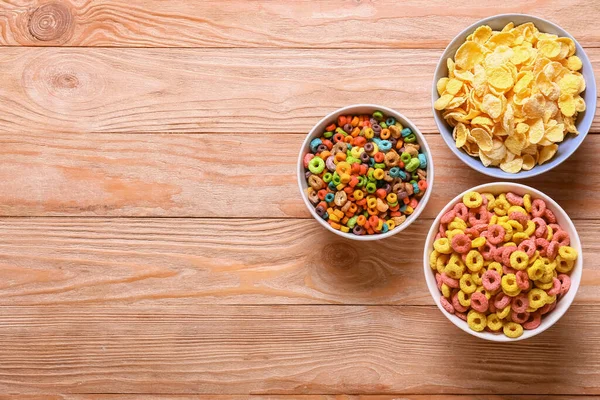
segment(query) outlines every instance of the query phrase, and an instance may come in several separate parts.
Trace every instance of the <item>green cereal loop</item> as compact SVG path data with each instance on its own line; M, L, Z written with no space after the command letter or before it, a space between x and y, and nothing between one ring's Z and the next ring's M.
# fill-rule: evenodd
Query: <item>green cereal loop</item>
M386 123L387 122L380 122L380 124L378 125L380 125L382 129L387 129L388 127Z
M328 183L332 181L333 175L329 172L328 172L323 175L322 180L326 183Z
M358 216L354 216L348 220L346 225L351 229L356 225Z
M413 172L414 171L419 167L420 163L419 159L417 158L412 158L409 163L405 165L405 169L409 172Z
M336 173L338 172L334 172L332 179L332 181L336 187L338 185L341 183L341 177Z
M384 116L383 117L383 113L381 111L377 110L378 111L373 112L372 117L373 115L373 118L379 121L382 121Z
M324 137L329 139L330 138L333 136L333 132L326 131L323 135Z
M314 157L309 161L308 166L310 171L314 174L319 174L323 171L325 167L325 163L323 159L319 157Z
M351 156L349 156L346 158L346 162L350 163L351 164L356 163L360 163L362 162L358 159Z
M366 183L366 178L364 176L360 175L359 177L358 175L358 182L356 186L359 187L363 187Z
M374 168L385 169L386 167L385 163L375 163L374 166Z
M372 182L374 182L377 180L373 177L374 169L370 169L368 172L368 180Z
M405 152L403 152L400 157L401 161L405 164L406 164L411 161L412 157L409 153Z
M377 189L376 184L373 182L368 182L366 186L366 191L369 193L374 193Z
M338 133L343 134L341 135L346 136L348 135L341 127L337 127L339 128L336 128L335 132Z
M416 141L416 137L412 132L411 134L404 138L404 142L407 143L412 143Z

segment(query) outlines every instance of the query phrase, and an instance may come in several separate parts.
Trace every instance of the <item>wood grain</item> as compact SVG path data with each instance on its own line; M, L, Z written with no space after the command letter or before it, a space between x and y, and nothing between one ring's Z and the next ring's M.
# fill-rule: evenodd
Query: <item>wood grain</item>
M131 303L133 311L142 305L176 305L182 308L201 304L355 304L434 305L423 278L423 245L432 220L419 220L407 231L378 243L374 253L372 244L342 239L330 233L311 220L152 219L46 218L9 218L0 220L0 305L35 305L39 306L95 304L109 306ZM582 282L575 300L576 304L597 304L600 300L600 246L597 240L600 229L600 221L575 220L583 244L584 266Z
M144 394L144 400L468 400L572 400L574 395L567 396L557 395L444 395L346 395L232 395L176 395L172 394L160 395ZM114 394L83 394L33 395L0 395L0 400L115 400L138 400L140 395ZM598 399L598 396L575 395L577 400L587 400Z
M296 179L297 156L305 135L266 134L262 135L237 135L77 134L0 134L0 216L136 216L276 218L287 217L311 218L301 198ZM562 205L572 218L600 218L600 166L594 159L600 151L600 135L590 135L572 158L541 178L528 179L523 182L546 192ZM450 151L439 135L426 135L435 163L434 193L424 213L425 217L434 218L444 205L462 191L493 180L468 168Z
M593 29L600 6L593 0L531 0L495 4L492 10L484 4L454 2L451 6L444 0L423 2L416 0L404 1L401 6L391 0L350 2L346 1L306 0L286 2L231 0L188 1L184 0L130 0L125 3L117 0L52 0L49 7L46 0L21 0L17 2L4 2L0 14L0 45L53 46L57 45L82 46L189 47L260 47L415 48L444 48L456 34L469 25L489 15L507 13L528 13L557 22L586 46L600 46L600 35Z
M451 394L504 393L541 395L546 394L600 394L600 306L574 306L554 327L532 339L510 345L484 342L457 329L434 307L297 306L195 306L182 309L162 306L134 307L3 307L0 317L0 390L5 393L57 393L306 394Z
M442 53L437 50L377 50L253 49L151 49L5 48L0 54L0 71L5 81L0 89L0 131L11 133L36 132L45 134L103 132L282 133L306 133L325 115L342 106L359 103L380 104L394 108L406 115L425 133L436 133L437 129L432 116L431 91L434 69ZM600 76L600 49L588 49L597 76ZM600 112L591 130L600 133Z

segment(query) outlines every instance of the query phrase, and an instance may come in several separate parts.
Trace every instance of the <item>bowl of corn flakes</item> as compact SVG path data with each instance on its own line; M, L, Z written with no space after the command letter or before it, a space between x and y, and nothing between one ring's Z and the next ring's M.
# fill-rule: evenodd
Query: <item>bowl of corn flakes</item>
M447 46L436 68L432 90L432 100L435 121L447 145L466 164L485 175L505 179L523 179L541 174L564 162L581 145L591 126L596 108L596 85L591 63L581 46L569 33L553 23L534 16L519 14L504 14L483 19L464 30Z

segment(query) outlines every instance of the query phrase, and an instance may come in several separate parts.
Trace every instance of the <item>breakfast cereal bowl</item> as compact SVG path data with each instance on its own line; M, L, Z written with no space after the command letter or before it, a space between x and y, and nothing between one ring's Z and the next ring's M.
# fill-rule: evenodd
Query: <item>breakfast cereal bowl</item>
M507 342L526 339L534 336L544 331L553 325L561 318L571 305L579 287L582 273L583 263L580 239L574 225L565 211L549 196L533 188L520 184L505 182L498 182L481 185L468 190L462 193L449 202L441 211L433 223L426 238L424 253L424 271L428 289L440 311L457 327L474 336L487 340L499 342ZM542 295L543 300L549 303L528 304L530 300L526 300L527 304L523 304L524 299L528 298L530 292L532 296L531 301L540 299L539 291L543 284L541 280L533 280L525 278L529 284L529 289L520 289L512 293L508 291L510 285L517 285L514 280L519 280L519 273L532 273L535 277L536 269L544 267L545 259L538 253L552 250L549 245L537 251L537 243L533 242L533 249L531 259L538 258L531 264L525 261L525 268L516 264L520 262L520 251L528 251L526 240L523 240L517 249L513 248L509 250L501 243L506 239L505 235L508 231L499 234L502 239L497 242L498 234L490 234L490 231L482 230L478 237L480 241L482 236L486 245L475 248L471 239L476 239L475 235L471 236L466 249L461 251L466 255L463 259L466 265L469 261L471 266L463 266L464 272L458 280L458 288L444 287L440 282L446 282L452 286L456 286L456 282L448 280L448 274L443 279L440 272L452 274L454 269L454 265L449 269L446 259L450 257L461 257L454 249L460 245L458 237L450 246L452 255L445 256L441 260L437 259L442 253L434 254L434 243L439 237L440 231L450 226L449 224L440 229L443 220L446 224L453 216L452 211L461 210L457 205L463 204L464 198L471 202L472 192L492 194L498 198L501 193L512 193L517 197L510 195L512 200L529 194L532 200L541 199L552 213L561 229L555 228L552 233L550 224L540 231L543 239L545 234L553 237L548 243L558 240L553 249L554 255L559 247L558 242L564 240L565 233L555 234L561 230L565 231L570 240L569 247L577 251L577 257L570 265L570 272L562 269L565 265L561 255L567 255L566 247L553 260L555 269L558 264L560 269L552 279L553 287L549 289L543 289L555 297L554 303L549 295ZM505 325L510 324L506 329L513 329L513 323L520 319L526 319L520 325L530 327L522 330L522 335L510 338L503 333ZM476 311L487 314L482 326L478 321L471 321L474 325L473 329L466 320L474 304L478 306ZM561 283L566 283L567 279L559 275L563 273L569 277L570 287L564 286L566 291L557 293L556 290L563 290L563 286L555 287L554 277ZM488 278L496 276L495 281L503 283L493 290L487 291L483 285L494 283ZM467 298L472 299L475 292L481 292L484 296L478 295L477 303L473 303L466 306L463 301L471 302ZM477 260L477 252L482 257L481 261L484 266L477 271L478 265L470 260ZM501 253L507 254L509 265L502 260L495 257ZM493 332L487 324L487 320L491 320L490 324L496 324L500 321L500 327L495 325L497 332ZM536 202L531 211L538 213L541 209L540 202ZM498 243L496 247L504 250L499 253L490 242L494 237L494 243ZM533 221L535 229L540 229L542 225L539 221ZM470 212L467 227L472 222L479 224L476 220L471 220ZM450 295L446 297L440 292L449 290ZM502 272L483 272L485 268ZM472 218L482 218L476 211ZM529 222L523 221L523 225L529 229ZM479 309L487 302L487 310ZM470 227L463 231L471 234ZM474 281L474 277L481 279L479 283ZM475 284L476 289L466 288ZM487 300L483 300L487 294L491 295ZM497 206L507 209L502 203ZM539 259L540 264L532 268ZM541 218L546 220L545 211ZM441 242L436 242L439 250L440 246ZM477 313L473 312L473 318L477 317ZM436 264L432 267L433 257ZM479 207L473 210L483 211ZM454 310L453 304L459 306ZM493 314L497 314L493 318L489 318ZM490 311L492 304L495 309ZM492 229L488 226L482 229ZM471 254L471 250L478 251ZM512 269L513 265L519 269ZM503 319L496 319L502 315ZM535 289L536 293L531 292ZM459 277L458 273L455 278Z
M370 104L359 104L345 107L334 111L323 118L311 129L304 141L300 150L297 166L297 176L299 188L305 204L310 213L323 227L340 236L354 240L365 241L384 239L402 231L412 224L419 216L425 207L431 194L433 184L434 170L430 149L424 136L410 120L394 110L382 106ZM328 133L331 139L327 145L335 147L338 143L362 138L358 146L347 144L345 151L350 158L352 149L357 156L370 156L360 162L355 161L348 163L347 167L365 168L359 172L352 171L351 181L347 183L346 187L359 188L364 196L359 200L354 200L357 205L359 201L367 199L376 203L378 208L381 206L378 216L382 229L373 230L375 234L370 234L365 228L361 233L356 224L362 227L369 227L369 219L366 224L360 225L361 218L346 222L348 233L341 230L344 225L330 219L327 210L339 213L343 208L337 203L338 199L332 200L333 196L344 190L342 184L339 189L335 185L331 186L331 182L335 180L325 176L328 172L334 175L338 174L336 167L340 167L340 160L331 161L335 157L321 153L327 162L323 164L320 160L311 167L319 173L311 172L309 163L319 151L313 145L315 140L323 144L321 152L328 151L323 141L328 141L324 133ZM377 125L385 120L394 121L394 134L401 135L398 139L390 136L388 140L384 139L386 147L381 147L381 152L378 147L368 154L365 150L366 146L363 142L373 143L390 134L382 130L379 137L371 131L367 140L364 129L371 127L369 120L376 111L382 114L385 118L377 123ZM359 125L353 126L346 124L349 131L357 129L361 132L352 131L353 136L340 131L338 137L329 134L339 132L327 130L347 116L353 116L352 120ZM359 214L378 209L359 205L355 213L350 212L342 215L360 218ZM385 159L385 168L382 160L377 161L379 166L375 165L375 158L391 155L388 153L397 153L397 164L388 163L388 158ZM406 167L401 157L405 155L399 150L407 148L410 139L412 156L408 154ZM322 190L328 193L333 193L330 198L317 198L317 192ZM349 201L354 198L355 191L351 190L346 194ZM391 190L391 184L402 186L399 191ZM346 154L337 154L337 156L346 161ZM369 167L369 178L367 182L365 172ZM382 174L382 178L372 179L376 174ZM340 201L345 200L346 195L339 193L341 197ZM387 195L382 195L381 188L387 190ZM309 183L309 179L317 185L313 188ZM415 187L404 189L403 187L410 184ZM357 122L354 118L355 116L363 121ZM417 163L410 168L408 168L410 163ZM398 144L405 144L400 148L396 148ZM361 178L357 185L355 178ZM397 218L398 224L396 225L393 218ZM391 181L392 171L395 178ZM398 167L394 171L392 165ZM354 234L355 229L360 234ZM411 204L416 206L413 210ZM388 130L392 130L391 124ZM385 228L383 224L389 224ZM374 215L370 212L369 217ZM391 149L386 148L393 145ZM321 209L317 210L320 205Z
M552 169L563 162L574 153L584 140L592 124L596 108L596 84L591 63L585 52L578 42L567 32L556 24L534 16L519 14L504 14L487 18L477 22L464 30L449 44L442 55L435 71L432 89L432 105L441 97L436 86L440 78L447 77L449 72L447 62L448 58L455 59L456 52L469 36L480 26L487 25L494 31L500 30L509 23L513 22L515 26L530 22L534 24L540 32L558 35L559 37L572 39L575 47L575 54L581 61L582 68L578 71L582 74L585 84L585 89L580 95L585 102L585 110L578 113L574 125L580 134L567 133L562 142L557 142L558 146L555 154L547 161L540 165L536 164L530 169L512 173L506 172L497 166L484 166L477 153L468 154L466 148L457 148L456 142L453 136L453 128L445 119L442 111L433 106L433 114L438 128L444 140L453 153L463 162L472 168L486 175L502 179L522 179L536 176ZM510 94L514 89L510 89L506 94Z

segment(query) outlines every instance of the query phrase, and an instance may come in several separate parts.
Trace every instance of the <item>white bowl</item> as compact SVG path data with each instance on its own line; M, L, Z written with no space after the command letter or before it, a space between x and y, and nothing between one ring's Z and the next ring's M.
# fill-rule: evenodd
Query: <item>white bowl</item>
M298 159L297 168L297 175L298 183L302 197L306 206L313 217L324 227L330 231L340 236L354 240L365 241L370 241L383 239L394 235L404 230L417 219L425 207L431 194L433 186L434 170L432 156L428 145L424 136L416 126L407 118L401 114L389 108L382 106L370 104L358 104L344 107L334 111L326 116L315 125L308 134L301 147ZM315 208L310 202L307 195L307 191L308 185L305 176L306 169L304 168L303 159L305 154L309 152L309 144L312 139L320 137L327 126L337 119L339 115L371 114L378 109L388 116L394 117L398 121L405 127L410 128L416 136L418 144L421 146L421 152L427 156L427 188L425 193L419 202L418 206L412 214L408 216L404 223L385 233L370 235L357 235L350 233L345 233L331 227L327 222L317 215Z
M432 88L432 111L437 126L445 142L453 153L464 163L483 174L500 179L508 179L512 180L529 178L551 170L569 158L583 142L591 127L596 110L597 93L593 67L587 55L582 47L573 36L556 24L538 17L522 14L503 14L486 18L475 23L465 29L452 40L443 53L435 70ZM542 165L537 165L529 171L521 171L515 174L511 174L503 171L498 167L485 167L479 159L469 155L463 150L456 147L452 134L453 129L444 119L441 111L435 110L433 104L440 97L437 92L436 84L439 79L448 75L448 70L446 62L447 58L454 58L456 51L476 28L482 25L488 25L494 30L501 30L509 21L519 25L530 21L542 32L555 34L561 37L568 37L574 41L576 48L576 54L581 60L583 64L581 71L586 83L586 89L581 95L586 103L586 111L579 113L575 124L580 134L576 136L572 134L567 135L564 141L559 143L558 150L552 159Z
M499 182L485 184L472 188L458 195L444 207L433 222L426 239L424 251L424 271L428 289L440 311L455 325L464 331L474 336L491 341L502 342L510 342L530 338L548 329L560 319L571 305L580 285L583 266L583 258L580 239L575 227L568 215L552 198L540 191L525 185L507 182ZM543 316L539 327L532 330L524 330L522 336L514 339L508 337L501 333L477 332L470 329L467 323L456 316L445 311L441 305L440 300L441 293L437 286L434 272L429 265L429 258L435 237L438 231L441 217L457 203L461 201L464 194L471 191L486 192L494 194L505 193L510 191L519 195L530 193L533 198L539 198L545 201L549 209L553 211L557 219L557 223L570 235L570 246L577 250L579 254L574 267L570 274L571 287L567 294L561 297L554 310Z

